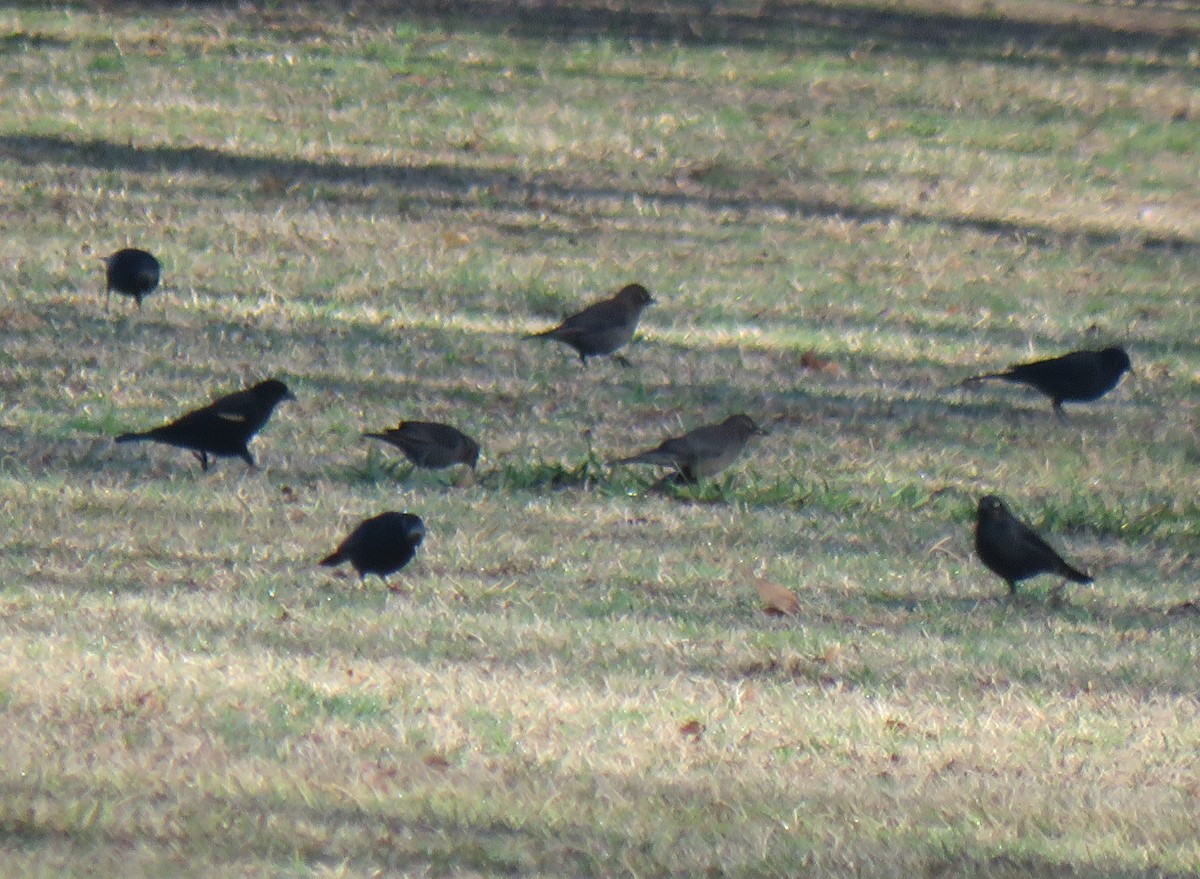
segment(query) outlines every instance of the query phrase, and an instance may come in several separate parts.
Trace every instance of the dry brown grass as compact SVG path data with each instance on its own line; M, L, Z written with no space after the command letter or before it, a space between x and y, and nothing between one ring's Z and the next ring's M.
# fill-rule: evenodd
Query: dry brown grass
M0 871L7 875L124 875L1155 876L1198 872L1196 609L1200 371L1194 324L1200 209L1194 177L1200 106L1191 9L1091 4L867 7L558 4L538 10L474 2L450 18L427 8L143 11L134 6L0 9L0 182L9 241L0 273L0 700L7 733L0 745ZM180 451L112 445L117 431L150 424L248 380L279 373L297 392L253 444L262 472L223 460L206 476ZM1057 607L1037 580L1011 603L970 552L972 499L997 490L1098 578ZM1012 388L960 391L954 383L979 369L1113 339L1128 343L1139 373L1061 426L1043 402ZM644 476L602 461L738 409L770 422L773 432L725 476L681 497L648 493ZM518 335L636 278L657 296L625 368L518 341ZM430 532L398 595L313 566L354 521L390 507L420 513ZM484 442L478 477L399 472L357 434L414 415L455 422ZM125 301L104 313L96 256L133 242L163 256L167 288L137 312ZM756 577L796 593L794 616L763 615Z

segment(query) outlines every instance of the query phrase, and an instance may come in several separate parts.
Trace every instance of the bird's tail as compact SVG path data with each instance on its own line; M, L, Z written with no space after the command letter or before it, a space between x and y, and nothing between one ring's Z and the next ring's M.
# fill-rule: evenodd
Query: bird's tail
M1012 376L1011 372L1000 372L983 374L972 376L961 381L959 386L968 386L986 380L1010 380Z
M678 467L682 466L678 457L673 455L663 453L655 450L651 450L626 457L610 461L610 465L625 464L648 464L660 466L671 466Z
M346 560L339 549L319 561L318 566L334 567Z
M144 432L135 432L125 433L115 437L114 442L120 444L139 441L143 441L153 439L154 430Z
M1087 573L1075 568L1064 562L1059 574L1076 583L1083 584L1089 584L1093 582L1093 578Z
M361 434L361 438L372 438L387 441L388 437L385 433L373 432L365 432Z

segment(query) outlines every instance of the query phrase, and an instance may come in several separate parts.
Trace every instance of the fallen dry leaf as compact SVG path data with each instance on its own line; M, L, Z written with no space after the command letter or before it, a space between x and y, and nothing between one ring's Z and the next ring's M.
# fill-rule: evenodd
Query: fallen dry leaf
M772 581L762 578L758 578L753 582L760 598L764 603L764 612L773 615L795 615L799 609L799 603L794 593L782 586Z
M700 723L697 719L690 719L679 727L680 734L695 739L699 739L705 729L704 725Z
M833 374L839 374L841 370L835 362L828 358L820 355L811 349L802 353L800 357L800 363L802 367L809 370L827 372Z

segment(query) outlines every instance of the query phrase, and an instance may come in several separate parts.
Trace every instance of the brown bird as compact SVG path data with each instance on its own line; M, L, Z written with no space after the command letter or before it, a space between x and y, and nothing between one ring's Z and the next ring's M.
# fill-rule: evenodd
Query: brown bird
M1063 402L1087 402L1097 399L1112 390L1118 383L1125 372L1131 370L1132 364L1127 352L1120 346L1112 346L1101 350L1086 350L1076 351L1057 357L1014 365L1002 372L983 374L967 378L960 384L969 385L985 380L994 379L1031 386L1052 400L1053 409L1060 420L1065 420Z
M1019 581L1044 573L1056 574L1074 582L1084 584L1094 582L1090 575L1070 565L1029 526L1012 514L998 496L988 495L981 498L978 503L975 533L975 548L980 559L989 569L1006 581L1010 594L1015 594Z
M320 566L335 567L348 560L363 580L367 574L375 574L385 581L389 575L401 569L412 560L426 533L423 521L413 514L388 511L363 521L344 539L335 551L318 562Z
M363 433L362 437L382 440L399 448L414 466L435 469L442 469L462 462L475 470L480 452L479 444L453 426L428 421L400 421L397 427L380 432Z
M643 309L655 301L642 285L634 283L624 287L611 298L594 303L581 311L566 318L556 327L542 332L524 336L525 339L548 338L562 343L576 350L585 366L589 356L611 355L633 339ZM618 355L616 359L627 364L626 360Z
M700 478L710 477L731 464L740 454L751 437L769 433L744 414L734 414L719 423L698 427L680 436L666 439L657 447L626 458L615 460L612 464L641 463L676 467L677 481L684 484L697 484Z

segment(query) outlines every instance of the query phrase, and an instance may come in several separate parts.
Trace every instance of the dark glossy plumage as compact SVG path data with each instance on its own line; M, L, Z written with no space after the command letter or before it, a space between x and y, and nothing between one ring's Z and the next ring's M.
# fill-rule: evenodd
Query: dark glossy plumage
M159 284L161 273L159 261L152 255L144 250L133 248L124 248L103 259L106 269L106 308L112 291L133 297L140 308L143 297L152 292Z
M405 566L414 556L426 533L422 520L413 514L388 511L363 521L344 539L335 551L321 560L319 565L331 567L349 561L362 579L372 573L384 579Z
M1013 515L999 498L991 494L979 499L975 531L975 546L978 556L985 565L1007 583L1010 594L1016 594L1017 582L1044 573L1056 574L1077 583L1092 583L1091 576L1069 564L1030 527Z
M1052 400L1054 410L1060 418L1065 417L1062 408L1063 402L1085 402L1095 400L1112 390L1118 383L1125 372L1131 369L1131 361L1126 351L1117 345L1100 350L1085 350L1072 352L1058 357L1014 365L1005 371L974 376L964 380L963 385L990 379L995 379L1024 384L1034 388Z
M528 335L523 338L549 338L567 345L576 351L585 365L588 357L612 354L632 340L643 309L654 302L649 292L641 284L631 284L624 287L611 298L594 303L581 311L566 318L558 326L542 332Z
M677 437L668 438L655 448L611 462L615 464L628 463L643 463L676 467L681 483L693 484L722 470L734 461L741 453L752 436L767 435L766 431L745 414L734 414L717 424L704 425Z
M192 451L201 462L202 470L207 471L210 456L240 457L251 467L257 466L246 445L264 425L279 402L294 399L284 383L272 378L245 390L219 398L208 405L190 412L167 424L144 432L126 433L115 438L115 442L155 441Z
M400 449L415 466L436 469L445 468L461 462L473 469L477 466L480 450L479 444L453 426L440 423L423 421L401 421L397 427L380 432L363 433L363 437L382 440Z

